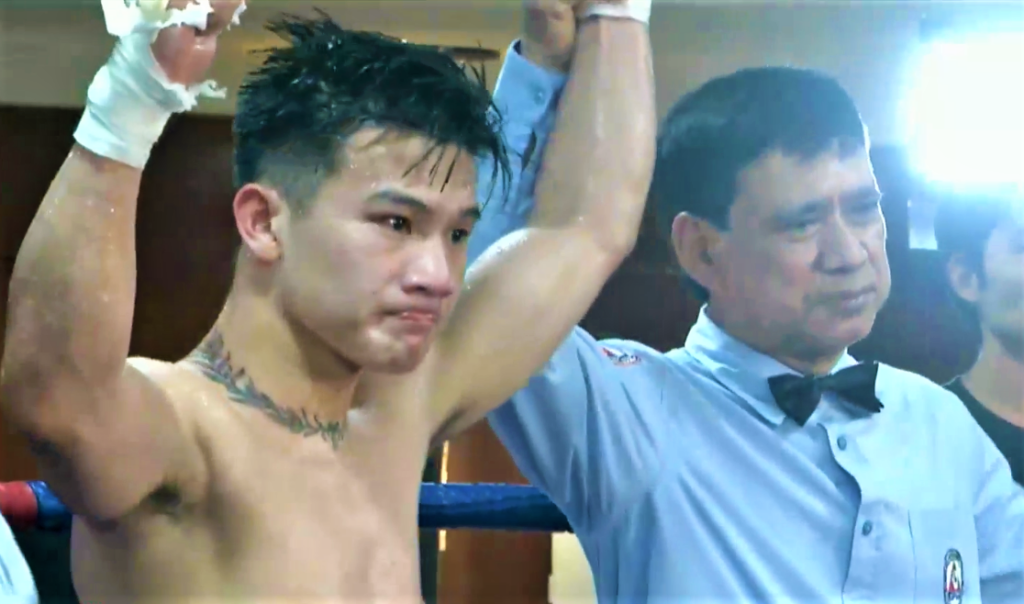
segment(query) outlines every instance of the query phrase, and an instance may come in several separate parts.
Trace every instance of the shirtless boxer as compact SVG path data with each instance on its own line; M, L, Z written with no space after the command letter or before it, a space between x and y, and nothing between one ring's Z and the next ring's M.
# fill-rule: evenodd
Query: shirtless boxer
M44 477L75 512L72 571L82 601L214 601L419 602L416 538L419 477L429 447L471 424L507 398L551 355L634 244L652 170L655 122L646 14L649 5L582 5L572 81L565 93L557 140L549 146L535 221L502 244L463 280L466 237L476 217L474 155L502 156L488 93L440 53L381 37L344 31L326 18L278 23L294 45L272 52L240 93L235 121L238 188L232 206L242 244L233 285L217 324L188 359L173 363L127 358L135 284L134 228L140 179L149 148L180 98L139 65L150 58L149 41L127 36L95 81L71 153L52 184L20 249L11 284L2 402L4 415L31 439ZM215 2L204 28L163 28L152 49L166 77L190 85L200 81L238 1Z

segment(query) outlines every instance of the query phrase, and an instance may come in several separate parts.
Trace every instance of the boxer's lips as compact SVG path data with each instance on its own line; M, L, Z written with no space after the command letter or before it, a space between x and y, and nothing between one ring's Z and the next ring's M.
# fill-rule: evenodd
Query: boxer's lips
M439 323L441 315L439 309L433 307L424 306L401 309L388 314L400 322L404 328L414 332L427 332L433 329Z
M397 315L400 319L408 322L429 325L433 325L437 323L439 318L439 314L428 311L407 311Z

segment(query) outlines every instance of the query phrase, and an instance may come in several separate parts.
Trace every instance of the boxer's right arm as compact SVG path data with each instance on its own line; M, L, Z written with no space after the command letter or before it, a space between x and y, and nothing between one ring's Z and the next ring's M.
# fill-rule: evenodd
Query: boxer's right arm
M170 114L190 108L216 48L216 37L237 15L239 0L215 2L212 13L199 12L195 26L161 30L150 52L151 32L132 33L119 41L111 58L93 80L84 117L75 134L77 142L48 190L19 250L10 285L5 349L0 376L0 410L11 425L30 439L44 478L74 512L101 522L121 518L161 486L190 478L202 469L200 454L161 384L167 383L168 366L157 362L129 363L127 359L132 326L136 281L135 223L142 167ZM172 0L171 8L196 8L187 0Z
M135 220L141 170L98 156L76 144L52 183L28 231L16 259L10 287L7 330L0 396L3 412L10 423L30 439L44 478L76 512L110 520L131 509L163 482L184 448L178 421L161 388L126 362L132 326L136 279Z

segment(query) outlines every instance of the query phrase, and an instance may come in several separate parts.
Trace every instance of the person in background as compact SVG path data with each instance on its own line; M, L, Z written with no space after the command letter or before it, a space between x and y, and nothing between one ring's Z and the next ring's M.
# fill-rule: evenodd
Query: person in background
M1016 483L1024 485L1024 203L1020 197L959 195L950 197L940 202L935 223L936 243L945 263L950 286L965 313L981 330L981 345L977 360L967 372L947 384L947 388L957 395L1009 462Z
M13 534L2 514L0 514L0 604L35 604L38 600L36 589L30 569L16 542Z
M597 339L577 328L541 372L488 419L525 476L558 504L571 523L593 570L598 598L601 603L843 602L1019 604L1024 593L1024 491L1013 483L1007 463L955 396L923 377L885 365L857 362L846 348L868 335L890 289L885 227L865 129L852 99L834 79L808 70L769 67L743 70L705 83L671 108L661 127L651 200L666 220L679 264L706 303L684 346L665 354L633 341ZM506 60L496 97L507 87L528 92L506 100L508 115L532 117L532 126L510 134L509 145L525 159L507 204L489 204L470 242L470 258L527 220L533 210L533 186L572 53L573 29L555 27L535 15L568 10L561 2L536 2L525 18L548 26L532 28Z

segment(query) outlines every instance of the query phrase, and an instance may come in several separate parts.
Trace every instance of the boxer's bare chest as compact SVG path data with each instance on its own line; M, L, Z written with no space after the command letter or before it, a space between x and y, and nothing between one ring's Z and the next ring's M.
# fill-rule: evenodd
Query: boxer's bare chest
M142 514L125 524L123 541L97 536L93 530L75 530L75 587L105 601L116 594L130 601L150 600L145 595L183 600L249 597L281 601L420 603L417 537L417 511L419 484L427 443L414 424L375 417L371 412L353 411L344 436L336 445L317 434L295 434L246 411L234 422L213 422L199 433L208 468L202 499L159 514Z

